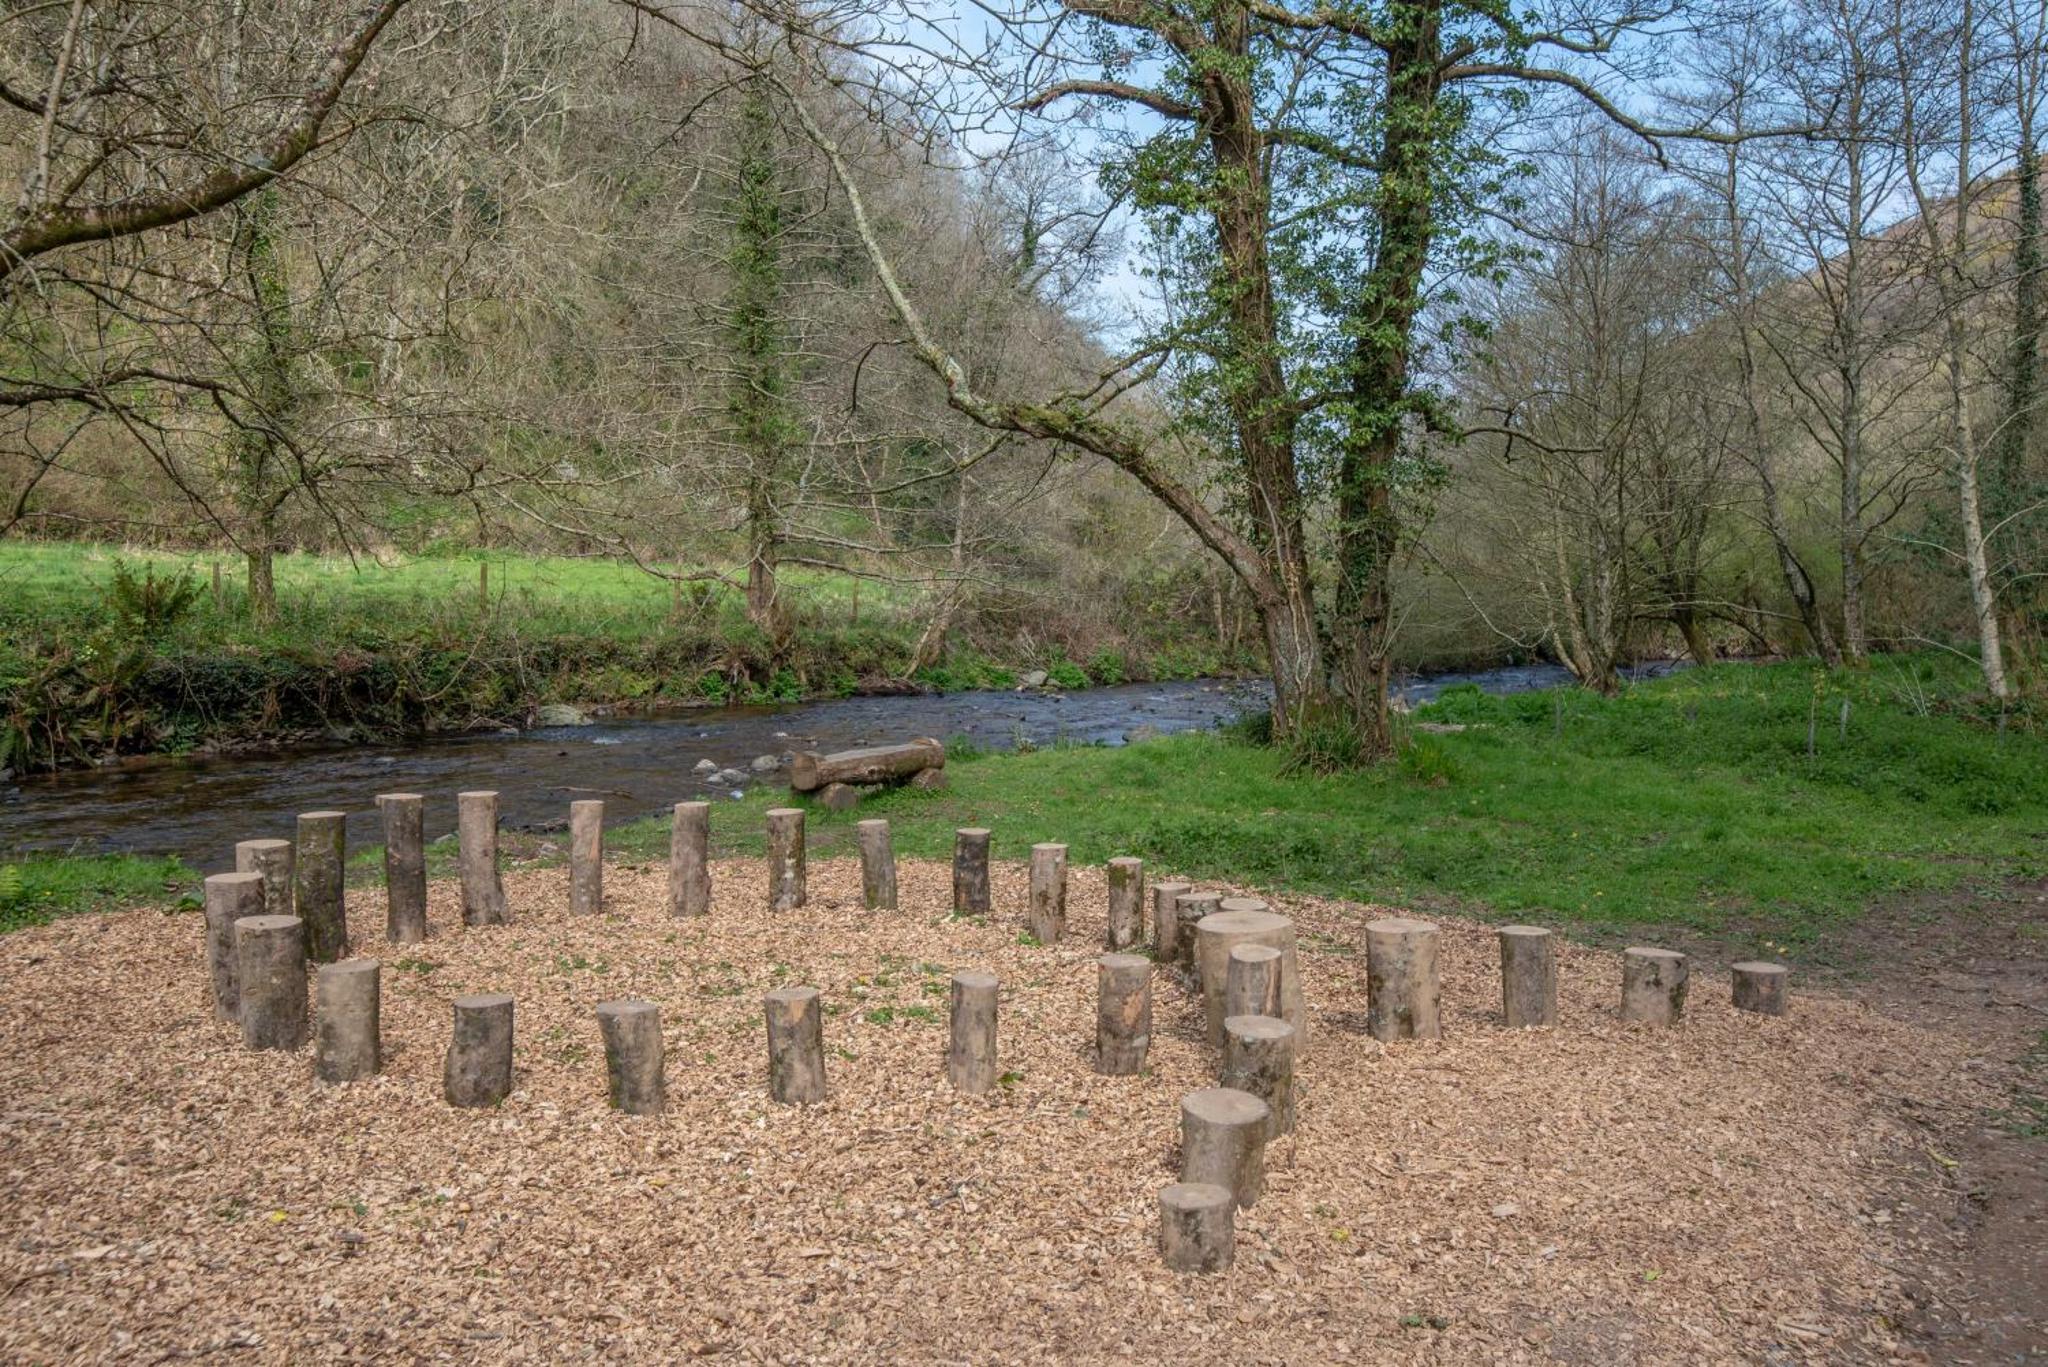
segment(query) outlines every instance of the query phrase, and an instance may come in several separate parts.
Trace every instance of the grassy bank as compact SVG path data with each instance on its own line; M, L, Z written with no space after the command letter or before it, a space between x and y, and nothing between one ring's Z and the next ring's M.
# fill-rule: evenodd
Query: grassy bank
M127 753L176 752L241 743L351 742L522 721L544 704L769 702L852 692L900 679L928 622L929 606L914 588L795 568L782 579L790 631L773 641L747 620L739 593L722 582L672 584L617 562L483 553L381 563L302 554L278 558L276 618L253 620L236 563L223 562L220 592L213 591L214 560L79 545L0 542L0 767L48 769ZM1223 658L1197 633L1116 637L1067 651L1055 615L1039 614L1020 635L978 618L962 620L949 656L914 679L936 689L1008 686L1023 670L1042 669L1067 686L1201 675L1249 664Z
M1718 666L1636 686L1613 699L1569 692L1490 698L1465 689L1416 714L1402 763L1379 772L1326 777L1286 774L1278 753L1231 735L1186 735L1118 749L1083 747L954 758L945 793L890 792L845 815L812 809L809 842L818 856L852 852L855 819L889 816L901 854L947 858L957 825L992 825L998 857L1021 858L1033 841L1064 840L1082 863L1132 852L1157 867L1202 878L1594 928L1676 924L1740 944L1797 948L1869 909L1911 897L2048 872L2048 745L2017 716L2002 730L1972 707L1968 665L1932 655L1830 675L1802 665ZM762 810L789 801L787 792L765 787L714 812L721 852L758 852ZM647 820L609 834L614 859L664 859L667 827ZM559 858L559 843L521 837L506 846L518 858ZM373 880L376 859L365 851L357 868Z

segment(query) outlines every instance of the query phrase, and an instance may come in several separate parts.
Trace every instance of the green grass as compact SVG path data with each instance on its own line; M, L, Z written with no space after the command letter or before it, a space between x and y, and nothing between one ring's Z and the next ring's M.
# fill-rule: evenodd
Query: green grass
M15 862L0 863L0 933L47 922L57 915L148 905L182 908L193 906L200 875L175 858L142 858L130 856L71 857L33 854Z

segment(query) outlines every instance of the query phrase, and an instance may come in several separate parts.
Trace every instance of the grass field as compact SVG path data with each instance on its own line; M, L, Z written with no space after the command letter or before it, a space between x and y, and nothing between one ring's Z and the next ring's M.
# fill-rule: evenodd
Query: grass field
M1540 916L1590 927L1671 923L1730 940L1796 948L1869 908L1910 896L2048 873L2048 744L2016 723L2001 730L1970 709L1967 664L1928 655L1831 675L1803 665L1721 665L1635 686L1613 699L1566 691L1496 699L1463 689L1416 714L1411 731L1401 762L1382 771L1324 777L1285 774L1279 753L1231 735L1188 735L1122 748L1079 747L954 758L948 792L890 792L845 815L812 809L809 842L817 855L851 852L855 819L890 817L899 853L945 857L957 825L991 825L998 857L1021 858L1036 840L1067 841L1076 862L1097 863L1123 852L1190 876L1505 917ZM758 851L762 810L790 799L767 787L714 811L721 849ZM614 829L608 840L616 858L663 858L667 828L656 820ZM163 869L135 868L77 885L86 904L123 879L133 896L162 898ZM365 851L358 869L374 878L375 858ZM51 910L74 896L59 886Z

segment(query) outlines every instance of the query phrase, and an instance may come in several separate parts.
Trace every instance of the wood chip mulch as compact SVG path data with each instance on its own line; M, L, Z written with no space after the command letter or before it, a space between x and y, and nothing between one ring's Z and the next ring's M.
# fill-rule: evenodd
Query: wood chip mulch
M509 874L513 926L463 930L453 885L432 888L433 939L408 949L383 944L381 893L350 893L357 951L383 960L384 1075L331 1089L310 1080L310 1054L251 1054L209 1011L200 917L150 912L73 919L0 939L0 1361L220 1360L673 1361L694 1355L750 1361L1659 1362L1912 1360L1893 1335L1908 1257L1879 1195L1926 1168L1924 1116L1982 1104L1989 1097L1964 1040L1910 1030L1849 1001L1799 992L1780 1020L1733 1012L1724 971L1697 964L1688 1020L1674 1031L1620 1025L1618 955L1561 945L1561 1027L1512 1033L1497 1025L1497 951L1486 927L1443 921L1444 1040L1382 1047L1365 1034L1364 907L1282 895L1301 932L1312 1040L1299 1065L1299 1133L1272 1146L1265 1198L1239 1217L1236 1268L1207 1280L1168 1273L1156 1255L1156 1190L1176 1176L1179 1097L1214 1080L1196 995L1160 969L1149 1075L1110 1079L1091 1071L1094 996L1107 890L1099 868L1073 870L1069 940L1053 948L1019 943L1025 872L999 865L990 924L949 919L950 869L905 861L900 912L862 911L855 862L814 863L806 910L770 915L759 860L718 864L715 914L692 922L666 918L662 869L608 868L607 916L572 920L561 869ZM501 989L517 996L515 1093L493 1111L451 1110L439 1095L451 997ZM831 1099L808 1109L767 1103L761 994L794 983L825 990ZM668 1054L670 1109L656 1120L609 1111L595 1005L634 996L661 1004ZM1000 975L1003 1086L985 1098L957 1098L943 1080L947 978L962 967Z

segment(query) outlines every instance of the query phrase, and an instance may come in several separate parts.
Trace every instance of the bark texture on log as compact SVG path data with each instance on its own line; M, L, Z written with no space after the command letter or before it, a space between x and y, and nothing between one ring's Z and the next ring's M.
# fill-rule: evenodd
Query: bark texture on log
M1280 950L1270 945L1247 942L1233 945L1229 950L1225 968L1224 1009L1226 1019L1236 1016L1270 1016L1286 1019L1281 988L1284 956Z
M966 1094L983 1094L995 1086L999 1076L997 1036L998 979L990 973L969 971L953 974L950 991L950 1039L947 1060L948 1079L955 1089Z
M676 917L693 917L707 914L711 906L712 886L709 862L710 803L701 801L680 802L674 805L669 872L670 913Z
M1182 1101L1182 1182L1210 1182L1230 1190L1238 1207L1251 1207L1263 1189L1264 1152L1271 1111L1263 1100L1237 1089L1217 1087L1192 1092Z
M465 995L454 1000L452 1037L444 1058L444 1095L451 1105L474 1108L498 1105L510 1094L513 1076L514 999L508 993Z
M510 920L498 866L498 827L499 795L493 789L458 793L458 832L463 921L471 927L507 924Z
M817 988L800 986L773 990L764 999L769 1051L769 1091L772 1099L782 1104L799 1104L823 1101L827 1093L822 1027L821 994Z
M1365 928L1367 945L1368 1029L1381 1042L1441 1038L1438 957L1439 932L1434 924L1409 918L1389 918L1369 923Z
M1498 936L1505 1026L1511 1028L1555 1026L1557 1019L1557 992L1553 935L1546 929L1528 926L1509 926L1501 929Z
M577 915L596 915L601 913L603 904L603 825L605 804L602 800L586 799L570 803L570 913Z
M1221 912L1222 900L1221 894L1197 890L1181 894L1175 900L1175 933L1173 962L1199 974L1198 929L1202 921Z
M1144 931L1144 861L1133 857L1116 857L1109 861L1107 867L1108 897L1106 944L1111 951L1124 950L1141 943Z
M307 983L303 924L298 917L267 914L240 919L235 928L241 1023L245 1045L252 1049L296 1050L306 1041Z
M384 867L387 903L386 937L391 943L410 944L423 942L427 935L427 882L423 831L424 803L423 795L406 793L379 794L375 800L382 820L384 839Z
M988 915L991 910L991 899L989 865L991 833L987 828L959 828L956 833L953 873L953 908L957 915Z
M773 808L766 813L770 905L774 911L788 911L803 907L807 899L806 856L804 810L795 808Z
M1306 1015L1296 949L1296 932L1291 918L1266 910L1223 910L1212 913L1196 924L1194 954L1204 1003L1206 1036L1212 1047L1222 1046L1230 952L1239 945L1264 945L1280 952L1280 1015L1296 1028L1298 1039L1306 1040Z
M863 900L868 910L896 910L898 905L897 871L889 822L884 819L868 819L856 823L857 841L861 857Z
M1140 1075L1146 1066L1152 1024L1151 987L1151 961L1139 954L1108 954L1098 959L1098 996L1096 1072L1109 1076Z
M1159 1192L1160 1252L1167 1267L1175 1271L1210 1275L1230 1268L1234 1258L1234 1216L1236 1205L1231 1189L1217 1184L1181 1182L1166 1186Z
M1170 881L1154 884L1151 889L1152 958L1159 964L1169 964L1173 962L1178 951L1177 932L1178 923L1177 898L1193 889L1189 883L1177 881Z
M265 915L294 915L294 847L290 840L267 838L237 842L236 849L236 872L257 872L263 877L265 891Z
M316 1012L316 1040L315 1077L323 1083L338 1084L374 1076L381 1068L380 964L372 959L352 959L320 967L315 978Z
M215 874L204 879L204 920L212 1000L215 1014L221 1020L240 1021L239 957L236 942L236 922L265 914L263 877L259 872Z
M348 941L344 888L345 848L345 814L336 810L301 814L297 819L295 862L295 911L305 926L308 959L315 963L333 963L346 953Z
M1783 965L1762 961L1735 963L1732 967L1732 1003L1736 1009L1770 1015L1784 1015L1786 1010L1786 990L1789 979L1789 969Z
M624 1113L634 1115L659 1115L665 1107L665 1049L657 1004L645 1001L632 1000L601 1003L596 1010L605 1052L610 1104Z
M1220 1087L1242 1091L1263 1100L1269 1108L1268 1138L1294 1131L1294 1070L1296 1030L1284 1020L1273 1016L1243 1015L1226 1018L1223 1057L1219 1075Z
M1682 1018L1689 983L1689 963L1684 953L1648 947L1630 947L1623 952L1622 1020L1662 1026L1676 1025Z
M850 811L862 801L862 789L843 783L832 783L816 791L815 800L829 811L840 813Z
M1066 919L1067 845L1058 843L1033 844L1030 852L1027 915L1027 926L1033 936L1043 945L1055 945L1063 938Z
M946 758L943 745L935 739L922 738L903 744L870 747L823 754L813 751L794 754L791 765L791 787L800 792L812 792L832 783L877 784L909 778L925 770L943 767Z

